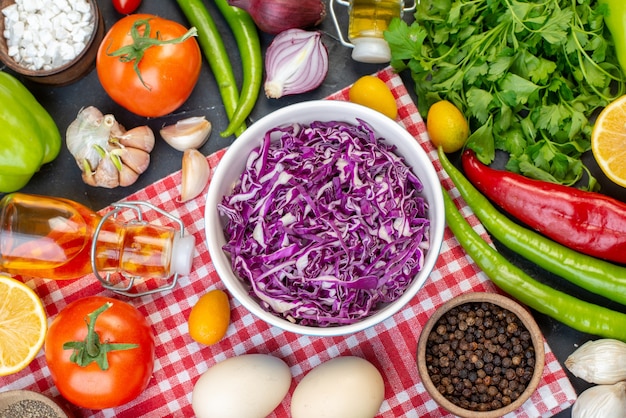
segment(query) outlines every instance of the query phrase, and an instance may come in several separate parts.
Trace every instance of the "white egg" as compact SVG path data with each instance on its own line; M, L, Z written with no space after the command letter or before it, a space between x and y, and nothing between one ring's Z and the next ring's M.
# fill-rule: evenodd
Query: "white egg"
M290 387L292 378L290 370L285 362L273 356L262 354L246 354L229 358L210 367L196 382L192 394L192 407L197 418L263 418L270 414L282 401L288 392Z
M332 359L312 369L300 382L294 391L291 402L291 418L371 418L377 415L383 401L385 388L383 379L377 368L367 360L353 356L345 356Z

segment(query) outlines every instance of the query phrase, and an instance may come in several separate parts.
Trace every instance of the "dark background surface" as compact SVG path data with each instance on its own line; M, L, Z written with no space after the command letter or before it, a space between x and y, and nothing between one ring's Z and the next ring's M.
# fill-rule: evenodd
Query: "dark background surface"
M58 159L44 167L34 177L23 192L70 198L95 210L105 207L181 168L182 153L173 149L158 137L158 131L163 125L173 123L185 117L205 115L213 125L213 132L208 142L200 149L206 156L229 145L235 138L221 138L219 134L227 125L227 119L215 80L207 64L204 60L199 81L191 97L180 109L162 118L148 119L134 115L117 105L106 95L99 82L95 70L79 81L68 86L52 88L26 80L22 80L54 118L63 136L67 127L76 117L79 110L83 107L94 105L104 113L112 113L126 129L148 124L157 133L157 143L151 155L151 163L148 169L134 185L124 188L108 189L89 187L82 182L80 170L64 145ZM323 41L328 49L330 57L330 70L322 86L310 93L268 100L261 92L255 108L248 121L249 124L278 108L297 102L323 98L347 86L363 75L370 74L384 68L386 64L377 65L354 62L350 56L351 50L340 45L330 13L319 28L324 34ZM582 343L598 337L578 332L537 312L533 312L553 351L561 363ZM496 242L497 249L532 276L570 294L626 313L626 307L590 294L522 259ZM137 12L152 13L188 25L175 1L153 0L144 0ZM595 164L592 157L588 155L585 160L603 187L603 192L623 200L626 196L624 189L607 181ZM221 32L228 51L237 51L236 45L225 22L211 0L205 2ZM121 17L112 7L110 0L98 0L107 30ZM573 376L566 371L578 394L591 385ZM416 103L416 99L410 74L404 71L401 76ZM233 52L231 58L236 77L240 81L241 72L238 54ZM347 25L346 9L338 5L336 9L342 25ZM264 51L272 40L272 36L260 33ZM570 417L572 413L568 410L556 415L560 418ZM410 23L413 13L406 13L404 17ZM458 162L458 155L450 155L452 160Z

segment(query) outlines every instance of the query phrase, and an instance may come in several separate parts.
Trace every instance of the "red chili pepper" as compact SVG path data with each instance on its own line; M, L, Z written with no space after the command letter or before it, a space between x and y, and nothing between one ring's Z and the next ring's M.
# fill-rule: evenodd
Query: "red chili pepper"
M592 256L619 263L626 263L626 204L608 196L571 187L533 179L512 172L490 168L479 161L473 151L467 149L462 156L462 166L468 179L485 195L506 212L523 223L559 243L577 251Z

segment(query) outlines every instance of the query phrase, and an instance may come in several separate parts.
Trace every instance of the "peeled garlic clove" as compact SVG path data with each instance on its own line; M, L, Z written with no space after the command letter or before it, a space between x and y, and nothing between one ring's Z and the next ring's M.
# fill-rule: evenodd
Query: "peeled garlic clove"
M613 384L622 380L626 380L626 343L615 339L606 338L587 342L582 345L567 358L564 364L572 374L590 383L601 384Z
M186 149L183 154L182 165L181 195L179 201L181 203L192 199L198 196L203 191L209 180L210 172L210 168L207 159L202 153L195 149Z
M139 149L149 153L154 148L155 142L155 138L154 133L150 127L146 126L139 126L125 132L124 134L117 137L120 144L126 147L130 147Z
M591 387L580 394L572 409L572 418L624 418L626 411L626 380L612 385L600 385Z
M201 147L208 139L212 130L212 126L210 122L203 117L191 117L178 121L173 125L165 126L160 130L160 134L167 143L178 151L184 151L187 149L196 149Z

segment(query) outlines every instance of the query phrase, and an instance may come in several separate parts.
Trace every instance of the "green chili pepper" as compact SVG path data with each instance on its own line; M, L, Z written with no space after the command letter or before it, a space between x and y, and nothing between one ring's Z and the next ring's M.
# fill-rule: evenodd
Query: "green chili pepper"
M608 28L612 36L616 54L623 72L626 74L626 2L623 0L599 0L599 5L606 5L608 9L608 13L604 18L606 27Z
M556 290L534 279L510 262L482 239L467 222L458 210L444 187L443 190L446 220L449 227L467 253L492 281L498 287L522 303L539 312L549 316L576 330L606 338L614 338L626 342L626 315L597 305L586 302Z
M24 187L43 164L50 162L56 158L60 151L61 145L61 136L56 124L50 115L23 84L18 80L6 72L0 71L0 124L1 128L0 149L0 192L6 193L16 191Z
M488 199L477 190L461 172L454 167L447 158L443 150L438 149L440 163L452 180L463 198L490 234L509 249L550 272L565 279L582 288L622 304L626 305L626 268L577 252L516 223L504 215L491 204Z
M214 0L233 32L240 54L243 73L241 91L236 110L231 117L228 127L221 133L221 137L227 137L236 133L237 128L242 124L251 112L257 100L262 83L263 65L260 41L257 28L250 14L242 9L230 6L227 0Z
M177 0L178 4L189 23L197 29L197 38L214 76L216 80L224 105L227 116L230 120L236 109L239 98L239 93L236 82L231 63L215 22L209 13L202 0ZM246 126L242 123L235 132L239 134L245 130Z

